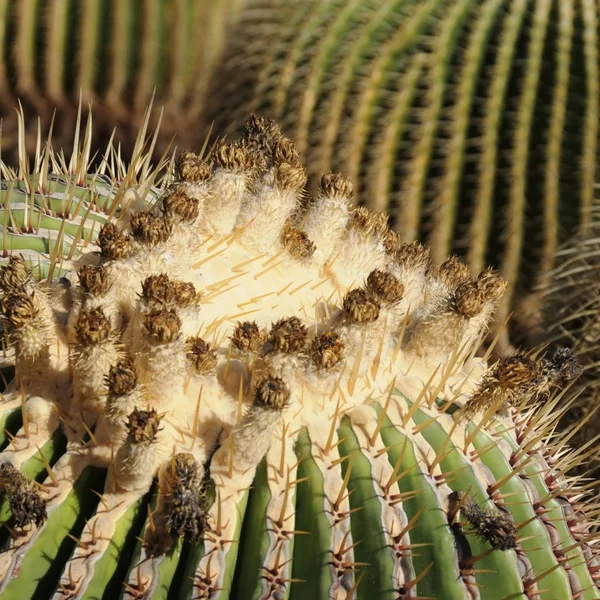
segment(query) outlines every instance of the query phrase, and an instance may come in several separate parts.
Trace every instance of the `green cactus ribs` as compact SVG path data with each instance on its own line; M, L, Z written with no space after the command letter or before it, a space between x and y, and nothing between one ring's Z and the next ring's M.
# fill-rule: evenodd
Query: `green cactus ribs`
M280 121L283 130L297 141L299 152L305 156L309 179L314 189L322 172L334 168L356 182L356 201L374 210L387 210L402 241L426 240L437 263L454 251L464 259L474 276L489 263L497 267L509 284L498 314L498 327L553 268L557 247L579 228L589 228L598 168L599 76L597 7L590 0L357 0L291 0L284 3L266 0L251 3L242 11L212 84L207 119L217 134L240 132L248 111Z
M97 239L98 252L83 252L75 270L59 280L34 283L22 258L13 257L0 273L2 319L15 355L15 377L1 400L5 437L0 468L2 541L0 598L304 599L370 599L506 600L510 598L590 600L600 597L597 580L599 565L593 534L595 507L585 502L585 487L565 475L572 463L584 460L590 449L569 451L553 432L560 413L554 391L566 387L580 371L568 350L545 356L519 354L489 366L476 353L507 284L489 267L474 277L455 256L435 265L428 250L417 243L400 244L383 214L352 206L353 185L339 173L325 173L316 196L307 199L306 174L294 145L273 122L251 116L240 140L217 143L204 159L187 151L178 160L173 178L154 204L103 224Z

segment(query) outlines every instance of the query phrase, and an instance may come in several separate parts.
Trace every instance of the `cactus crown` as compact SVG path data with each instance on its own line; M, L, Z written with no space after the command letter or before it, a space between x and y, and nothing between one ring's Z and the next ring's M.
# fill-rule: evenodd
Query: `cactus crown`
M490 367L476 353L506 284L489 268L473 279L454 258L435 266L423 245L395 243L382 215L350 207L352 188L342 176L327 175L317 195L306 202L304 170L293 144L274 123L252 117L241 140L201 158L186 153L169 185L152 208L105 223L92 252L85 253L78 273L51 284L33 285L17 259L2 271L2 312L15 352L16 378L1 402L6 434L1 479L8 497L5 544L0 560L1 590L9 597L29 597L57 583L56 597L75 598L121 592L136 598L152 598L163 589L180 598L418 598L548 598L600 598L594 575L598 568L582 501L563 472L588 451L566 454L552 445L555 420L551 390L567 384L577 371L568 352L550 357L520 356ZM315 251L304 254L290 251L284 234L297 230ZM73 556L57 551L57 536Z

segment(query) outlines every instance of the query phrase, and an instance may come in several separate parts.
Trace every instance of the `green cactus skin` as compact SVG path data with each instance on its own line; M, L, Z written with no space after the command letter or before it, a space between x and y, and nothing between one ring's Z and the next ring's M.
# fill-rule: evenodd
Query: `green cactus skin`
M190 145L198 141L194 125L202 111L205 91L223 42L228 23L233 20L243 0L143 0L1 0L0 10L0 111L5 119L2 138L3 159L14 163L18 155L18 133L8 118L21 101L27 110L40 115L44 129L48 128L56 110L54 133L57 146L70 150L79 101L93 102L96 117L94 137L106 145L116 125L118 139L128 160L133 150L138 129L143 122L145 109L153 96L166 111L155 158L163 152L176 132L179 144ZM26 144L30 153L36 149L36 125L27 130Z
M306 202L306 174L293 145L274 124L252 116L240 141L217 144L205 158L185 152L154 205L106 221L97 239L98 253L84 252L66 280L37 282L27 277L24 260L13 257L0 272L2 320L15 351L15 378L4 392L0 409L5 438L0 463L0 543L0 598L121 598L285 600L324 599L584 600L600 598L597 576L600 565L590 531L596 523L594 506L585 502L584 486L564 474L574 462L584 461L591 449L568 451L554 435L560 398L552 393L578 375L577 365L566 350L549 357L517 355L492 365L475 355L507 284L490 268L473 278L455 257L435 266L423 245L398 243L383 215L352 207L352 183L339 174L325 174L317 196ZM45 523L29 522L41 505L46 513Z
M591 0L355 0L254 0L242 12L212 83L206 119L216 134L239 132L248 111L280 121L284 131L296 140L314 186L321 173L334 168L357 182L356 201L375 210L388 212L402 241L426 240L437 262L454 252L461 256L476 275L488 262L498 267L509 285L497 318L500 326L524 296L541 283L553 266L556 249L578 228L586 229L590 225L594 183L598 174L599 75L597 6Z

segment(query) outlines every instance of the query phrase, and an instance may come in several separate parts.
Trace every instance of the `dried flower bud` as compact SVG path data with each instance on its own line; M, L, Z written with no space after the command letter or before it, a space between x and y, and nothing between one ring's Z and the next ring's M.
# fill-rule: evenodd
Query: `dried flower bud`
M231 339L234 346L239 350L243 352L247 352L258 353L261 349L266 340L266 333L258 327L258 325L254 322L245 321L247 322L238 323L232 334Z
M473 500L465 497L463 492L454 492L448 496L451 502L461 502L461 515L468 523L470 527L477 536L486 541L495 549L502 550L507 550L515 548L517 544L518 531L515 526L509 515L491 510L484 510Z
M93 296L102 296L109 290L109 280L108 273L105 267L101 265L96 266L90 265L84 265L79 270L78 275L80 284L83 290Z
M271 329L268 340L273 346L276 351L287 353L293 353L301 351L305 347L307 339L307 332L306 328L299 318L295 317L281 319L274 324Z
M505 292L507 284L497 271L491 268L488 268L481 272L477 279L478 286L480 289L486 301L495 303L500 301Z
M396 259L400 265L407 269L419 271L424 274L428 273L431 267L431 261L430 250L418 242L412 242L410 243L402 244L397 252Z
M211 155L211 157L217 167L230 172L241 172L249 170L253 167L253 162L248 150L245 145L237 142L231 143L222 142L216 146Z
M541 368L546 376L552 383L562 389L570 382L580 376L582 372L582 368L571 350L565 347L558 347L555 351L551 359L545 359L541 361Z
M254 400L254 404L261 407L276 410L281 410L288 405L291 393L284 381L278 377L267 377L257 386Z
M100 307L95 308L86 308L82 309L79 315L75 330L77 337L79 343L83 345L92 345L100 343L106 340L110 334L111 328L110 322Z
M492 406L497 406L496 411L505 409L507 405L512 405L515 401L528 397L541 389L542 379L542 373L539 364L520 352L500 361L486 373L482 381L462 410L465 417L469 417L477 413L487 410Z
M33 320L37 316L38 312L33 301L33 298L24 292L13 292L4 296L1 301L2 313L12 326L18 328L22 327Z
M146 442L147 443L154 441L159 430L160 422L162 418L154 409L149 411L143 410L134 410L128 417L127 427L129 436L132 441L137 444Z
M104 257L110 260L118 260L127 258L132 254L133 248L130 238L126 235L113 223L107 222L102 227L98 236L98 244Z
M297 260L304 260L308 259L313 255L316 248L315 245L304 232L292 227L286 227L283 232L281 239L282 244L293 258Z
M163 199L163 215L168 219L174 222L193 223L199 215L199 203L197 199L188 195L182 189L176 189Z
M108 390L110 395L116 397L124 396L130 394L137 387L137 374L132 360L124 360L111 367L107 379Z
M174 310L159 309L151 311L146 318L145 325L149 335L156 341L160 343L170 343L178 338L181 327L181 321Z
M390 229L386 229L383 235L383 244L385 251L388 256L393 257L397 256L398 252L400 248L400 239L397 233Z
M206 342L200 337L193 337L186 340L187 350L187 357L194 365L198 374L206 374L212 371L217 366L217 356L215 351L211 349L210 344Z
M172 283L167 275L163 273L163 274L149 276L144 281L142 285L142 297L147 304L152 305L160 305L165 306L170 304L173 302L174 294L173 284Z
M47 514L45 502L41 497L35 483L17 470L11 463L5 463L0 466L0 484L4 489L8 496L9 502L9 508L12 514L13 526L19 529L27 526L33 523L36 527L40 527L47 518Z
M393 274L379 270L374 270L369 275L367 279L366 286L367 290L382 302L388 304L394 304L400 301L404 293L404 287Z
M485 297L480 288L475 281L466 281L459 285L456 289L451 300L452 310L458 314L466 318L472 318L478 315L481 311L486 301Z
M203 490L201 478L202 477L201 468L190 453L177 453L170 462L166 471L167 488L165 492L168 499L166 514L166 529L191 542L199 541L208 526L206 495Z
M177 177L183 181L191 183L197 183L208 180L211 175L211 170L208 164L193 152L185 151L179 157L176 163L175 169Z
M341 361L343 357L344 345L337 333L330 331L317 336L313 341L311 345L311 358L313 362L318 368L327 370L332 368Z
M371 322L377 320L380 310L380 302L368 292L361 288L349 291L344 298L343 307L344 311L348 319L354 323L362 323Z
M276 181L283 189L296 190L300 190L305 186L307 179L306 171L304 167L298 164L283 162L277 166L275 176Z
M331 197L340 197L348 199L352 198L354 191L354 186L351 180L339 173L329 172L321 176L320 187L321 192L324 196Z
M441 264L438 269L437 275L441 282L451 289L455 289L460 284L470 279L470 275L468 267L456 256L452 256Z
M280 128L274 121L265 119L253 114L245 121L244 132L244 139L246 147L256 166L259 171L265 170L274 164L274 160L275 148L282 136Z
M172 229L170 224L162 217L146 212L141 212L132 216L130 224L133 237L139 242L150 246L154 246L165 241L169 238Z
M199 296L193 283L180 281L172 281L173 295L173 299L177 306L183 308L190 306L198 300Z
M4 292L15 291L26 285L30 279L30 274L26 266L24 259L21 256L11 255L10 254L8 264L0 270L0 287Z
M383 236L387 230L387 222L388 218L385 213L377 212L361 206L357 208L353 211L350 226L366 235L370 235Z

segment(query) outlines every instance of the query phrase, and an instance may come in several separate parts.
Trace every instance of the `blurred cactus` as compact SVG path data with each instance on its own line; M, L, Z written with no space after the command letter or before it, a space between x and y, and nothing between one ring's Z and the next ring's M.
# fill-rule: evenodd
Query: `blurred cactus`
M165 106L165 116L156 148L158 156L176 133L179 144L197 140L195 125L202 110L202 99L215 62L223 43L226 25L235 15L243 0L65 0L1 0L0 5L0 113L5 117L2 135L2 151L4 160L16 162L17 134L13 110L20 100L27 111L40 115L43 131L48 129L55 110L54 146L69 150L81 92L84 103L93 102L95 119L95 138L97 143L106 143L116 125L125 155L130 155L147 106L154 92L157 106ZM35 151L37 129L33 120L26 139L28 152Z

